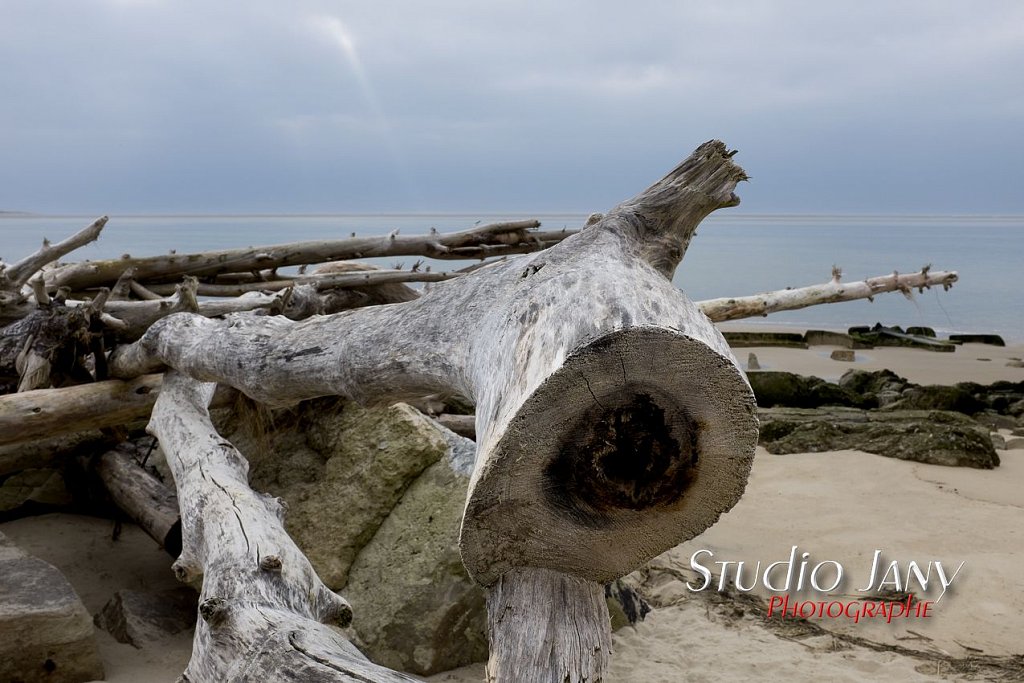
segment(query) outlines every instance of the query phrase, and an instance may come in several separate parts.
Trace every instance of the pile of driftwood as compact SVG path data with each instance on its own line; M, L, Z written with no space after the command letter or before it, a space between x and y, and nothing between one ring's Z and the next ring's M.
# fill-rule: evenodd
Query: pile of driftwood
M471 577L487 588L491 643L490 680L597 681L606 669L610 638L601 582L622 576L658 553L701 532L742 494L758 431L753 399L744 375L712 322L936 286L951 287L957 274L927 269L843 284L838 270L822 285L692 303L670 281L700 221L712 211L739 203L732 189L746 177L721 142L703 144L666 177L604 215L594 214L580 230L542 231L537 221L497 223L459 232L343 239L199 253L59 263L75 250L99 237L107 218L0 270L0 445L95 428L114 430L151 414L150 430L162 443L177 484L182 551L174 566L178 577L203 584L193 659L184 679L409 680L365 661L328 623L344 623L351 613L344 601L325 587L281 526L281 506L248 488L244 457L211 429L208 410L217 383L271 405L333 394L364 402L458 395L475 405L478 452L459 543ZM480 260L479 265L455 271L379 269L356 260L392 256ZM431 283L429 291L412 289L414 282Z

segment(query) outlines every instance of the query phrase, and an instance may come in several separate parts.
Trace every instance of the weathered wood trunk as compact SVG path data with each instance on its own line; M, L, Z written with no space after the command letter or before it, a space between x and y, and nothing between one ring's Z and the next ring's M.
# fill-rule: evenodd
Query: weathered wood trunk
M572 681L601 682L607 674L611 644L608 609L604 586L569 574L544 569L518 568L505 573L489 588L487 602L489 632L499 637L492 637L486 674L488 683L527 681L534 683L562 683Z
M301 322L241 315L218 321L181 313L156 322L139 342L119 349L110 363L114 375L129 376L170 366L200 380L229 383L261 402L279 404L333 393L358 401L393 400L447 392L465 395L477 404L478 453L459 540L465 565L478 583L493 587L505 573L525 568L548 569L595 584L621 576L657 554L703 531L738 500L745 485L758 435L754 399L740 367L711 321L669 281L699 222L713 210L739 203L732 190L745 176L721 142L706 143L664 179L577 234L544 252L484 267L454 282L442 283L414 302L351 311ZM552 605L537 605L532 620L492 620L492 642L524 642L538 620L577 629L572 623L544 616ZM607 648L554 652L573 682L603 670ZM548 630L545 643L568 643L572 639Z
M180 554L182 547L181 526L178 501L176 494L136 463L129 453L116 449L101 454L95 464L96 472L114 503L175 558Z

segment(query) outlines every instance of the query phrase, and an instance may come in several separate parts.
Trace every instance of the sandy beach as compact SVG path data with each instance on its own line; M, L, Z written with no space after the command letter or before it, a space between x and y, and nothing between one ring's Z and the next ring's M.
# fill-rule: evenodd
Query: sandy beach
M841 451L775 456L759 448L746 492L739 504L704 534L662 555L638 578L654 609L641 624L616 631L611 680L647 682L734 680L849 681L872 680L969 680L970 660L1024 654L1024 591L1019 584L1019 564L1024 558L1024 450L999 450L1001 465L992 471L926 465L853 451ZM893 622L820 618L795 632L777 619L766 620L762 608L771 596L763 587L744 599L710 590L698 593L686 590L686 582L700 579L689 563L694 552L707 549L719 560L769 563L787 558L794 545L816 562L832 559L851 574L834 599L854 599L869 576L875 550L902 564L940 562L947 568L962 568L928 617ZM65 573L91 613L96 613L116 590L127 588L157 590L175 586L168 557L137 529L128 526L117 543L111 539L113 523L100 519L54 514L2 523L0 530L23 549L56 565ZM855 364L830 360L830 349L736 348L741 363L753 351L764 369L790 371L834 380L851 367L872 370L886 367L917 383L1024 381L1024 368L1007 367L1007 360L1024 357L1024 345L1001 347L968 344L951 354L894 348L858 350ZM175 681L188 660L191 634L185 632L142 650L118 643L100 630L97 635L109 682ZM483 665L475 665L426 679L456 682L483 680ZM724 329L750 329L733 323Z

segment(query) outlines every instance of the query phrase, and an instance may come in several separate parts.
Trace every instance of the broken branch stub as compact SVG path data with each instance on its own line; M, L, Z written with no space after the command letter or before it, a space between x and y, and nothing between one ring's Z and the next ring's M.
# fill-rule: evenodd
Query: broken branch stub
M703 531L736 502L745 486L756 442L755 401L741 369L713 324L669 279L699 221L714 209L738 203L732 190L745 176L720 141L702 145L666 178L579 233L542 252L481 268L452 282L440 283L414 302L361 309L303 321L239 315L216 321L180 313L156 322L138 343L119 348L111 362L111 372L124 378L169 365L202 380L229 383L260 401L278 404L331 394L361 401L406 399L433 393L455 392L472 398L477 406L478 453L460 538L464 562L476 581L488 586L513 567L537 567L570 573L593 582L621 576L659 553Z

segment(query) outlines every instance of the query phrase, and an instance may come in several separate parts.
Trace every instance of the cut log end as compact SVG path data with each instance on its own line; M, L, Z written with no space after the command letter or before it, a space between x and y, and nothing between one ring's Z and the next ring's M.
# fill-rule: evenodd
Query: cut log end
M460 541L464 562L475 579L486 587L513 567L532 566L577 574L590 581L603 582L618 578L656 555L704 531L741 497L749 473L757 438L757 421L753 393L735 362L702 341L667 328L647 327L618 330L594 341L569 357L518 410L496 442L486 430L477 436L481 447L492 455L476 474L464 517Z

